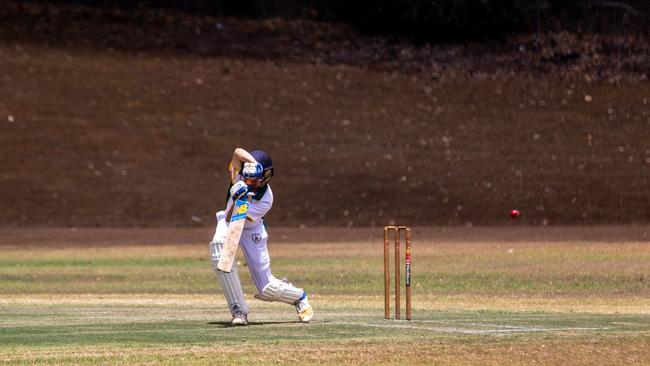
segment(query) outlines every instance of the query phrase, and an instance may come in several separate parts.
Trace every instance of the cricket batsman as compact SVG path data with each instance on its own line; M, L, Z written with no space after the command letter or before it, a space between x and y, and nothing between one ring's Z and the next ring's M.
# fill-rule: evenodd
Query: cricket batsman
M217 267L228 231L229 219L236 201L243 197L249 197L249 203L245 221L239 242L245 256L250 273L258 291L254 298L266 301L278 301L295 306L300 322L309 322L313 316L313 309L308 301L306 292L302 289L294 286L285 279L277 279L271 272L269 254L267 248L268 237L263 218L273 205L273 193L268 182L274 174L273 162L268 154L259 150L249 152L241 148L236 148L229 169L231 176L231 185L228 192L225 211L216 212L217 227L213 238L209 245L212 266L224 292L232 317L231 326L242 326L247 324L248 307L243 292L235 261L230 272L222 272Z

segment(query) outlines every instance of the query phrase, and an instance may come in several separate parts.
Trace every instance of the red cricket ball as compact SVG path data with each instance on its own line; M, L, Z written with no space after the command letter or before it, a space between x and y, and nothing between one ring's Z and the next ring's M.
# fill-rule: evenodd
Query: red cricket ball
M516 209L512 209L510 212L510 217L513 219L515 219L519 217L520 215L520 211Z

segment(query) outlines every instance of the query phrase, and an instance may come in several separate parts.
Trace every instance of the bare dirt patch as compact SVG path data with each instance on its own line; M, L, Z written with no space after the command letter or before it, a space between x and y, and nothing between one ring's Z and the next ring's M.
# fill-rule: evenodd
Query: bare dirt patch
M570 242L579 243L650 243L650 227L641 225L629 226L574 226L534 227L515 224L507 227L430 227L412 226L414 246L419 242L440 246L453 246L465 243L475 245L480 243L503 244L503 245L529 243L532 247L538 243L557 243L562 246ZM209 243L214 233L214 227L206 226L201 228L100 229L94 228L0 228L0 247L26 248L36 246L51 248L66 247L97 247L159 245L200 245ZM364 242L369 245L383 246L383 227L357 228L326 227L301 229L272 226L268 228L270 238L269 245L315 244L312 250L301 255L335 253L327 246L342 243L355 243ZM381 254L367 251L363 248L364 253L371 255ZM348 250L354 250L359 246L350 246ZM291 251L287 251L282 255L292 255Z
M577 224L644 224L650 221L648 122L650 107L647 83L648 36L602 36L566 33L543 35L538 43L531 34L513 38L502 43L423 46L361 35L341 25L274 19L260 22L188 16L161 11L116 12L111 9L5 0L0 15L4 25L0 31L0 159L1 227L200 227L214 221L214 212L222 208L228 181L226 167L235 145L266 150L274 157L277 174L272 183L277 198L268 222L284 226L380 226L393 221L421 225L510 225L507 214L513 207L522 211L520 222L536 225ZM579 55L569 62L562 61L564 54Z

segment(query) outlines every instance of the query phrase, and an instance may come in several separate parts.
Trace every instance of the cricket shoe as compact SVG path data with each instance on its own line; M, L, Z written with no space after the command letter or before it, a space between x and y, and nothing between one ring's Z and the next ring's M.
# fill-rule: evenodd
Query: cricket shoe
M238 312L233 315L233 317L231 321L231 326L244 326L248 324L247 317L247 315L241 312Z
M310 305L308 301L306 291L300 299L296 301L295 305L298 316L301 322L308 323L312 319L313 315L313 309L311 305Z

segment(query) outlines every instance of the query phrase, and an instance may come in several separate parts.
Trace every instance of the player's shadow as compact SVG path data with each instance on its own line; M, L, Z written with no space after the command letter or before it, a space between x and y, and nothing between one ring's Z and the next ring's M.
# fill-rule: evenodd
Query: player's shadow
M301 323L298 321L249 321L246 326L246 327L253 326L257 326L277 324L290 324L297 323L295 324ZM235 327L230 324L230 321L213 321L206 324L211 325L215 325L219 327L220 328L224 328Z

